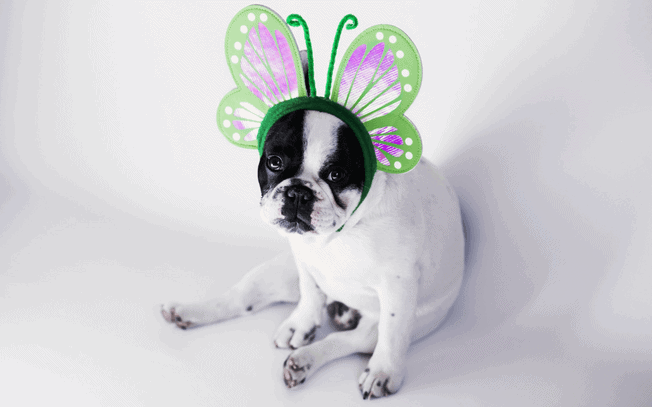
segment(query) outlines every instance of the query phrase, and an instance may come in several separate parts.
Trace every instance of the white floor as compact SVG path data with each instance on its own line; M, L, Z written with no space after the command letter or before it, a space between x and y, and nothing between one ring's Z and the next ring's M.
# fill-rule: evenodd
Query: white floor
M2 3L3 60L0 114L0 406L217 406L356 405L363 402L356 383L369 357L357 355L329 364L299 388L287 390L280 371L288 352L273 348L272 336L277 325L291 312L292 305L280 305L247 317L184 332L165 323L158 312L162 301L205 298L232 285L251 267L285 249L287 244L257 220L256 153L234 149L217 133L213 112L223 94L234 86L231 77L213 73L227 69L220 55L225 24L244 3L185 2L72 3ZM448 72L449 76L425 75L421 93L407 114L421 131L427 156L440 165L459 193L469 233L466 277L461 296L442 327L410 348L406 381L399 393L373 404L409 406L652 406L652 169L652 6L647 2L532 2L535 11L497 2L493 11L471 1L450 6L438 19L450 35L432 37L422 29L432 24L419 3L409 2L399 10L375 9L365 2L350 7L366 25L391 21L413 35L428 69ZM344 4L320 19L305 3L270 2L282 15L298 11L309 21L322 72L334 30Z

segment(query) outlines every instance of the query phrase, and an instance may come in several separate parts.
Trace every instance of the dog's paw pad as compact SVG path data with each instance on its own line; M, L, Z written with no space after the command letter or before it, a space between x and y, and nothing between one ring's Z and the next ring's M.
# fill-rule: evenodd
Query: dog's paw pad
M314 358L302 349L293 353L288 356L283 365L283 376L285 384L288 388L292 388L304 383L309 374L314 362Z
M309 328L304 328L288 320L286 320L279 328L275 336L274 343L277 348L285 348L296 349L309 344L314 340L316 333L317 325L313 325Z
M373 369L367 368L360 377L359 382L359 386L363 399L383 397L393 394L400 388L403 380L403 375L396 373L391 374L379 369Z
M196 324L190 320L183 319L182 312L182 307L178 305L172 304L162 304L161 307L161 313L164 319L170 323L174 323L178 327L184 330Z

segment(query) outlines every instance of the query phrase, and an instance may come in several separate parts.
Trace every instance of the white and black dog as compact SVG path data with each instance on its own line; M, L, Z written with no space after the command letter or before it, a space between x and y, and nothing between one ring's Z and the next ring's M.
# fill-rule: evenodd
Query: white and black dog
M366 199L353 213L360 200L364 177L362 149L351 129L341 120L327 113L303 110L288 114L276 122L269 130L258 168L258 179L262 193L261 214L264 220L288 237L292 250L254 268L237 284L217 299L188 304L168 303L161 308L164 318L182 328L202 325L254 312L275 302L298 302L297 307L276 332L274 342L277 347L294 349L283 365L283 377L288 388L300 384L321 366L335 359L355 353L373 353L368 365L358 381L364 399L384 396L398 391L404 378L406 354L410 343L432 332L445 317L459 293L464 270L464 239L460 210L456 194L435 166L424 159L409 173L397 175L377 171ZM314 343L315 331L322 323L323 310L327 303L327 313L339 330Z

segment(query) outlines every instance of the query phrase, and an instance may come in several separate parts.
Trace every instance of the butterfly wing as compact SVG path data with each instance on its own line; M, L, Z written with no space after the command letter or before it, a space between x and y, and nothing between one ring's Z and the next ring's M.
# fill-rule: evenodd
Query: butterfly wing
M247 89L242 89L238 88L228 93L221 101L217 111L217 117L218 125L222 134L226 136L228 140L237 146L247 148L257 149L257 133L266 111L266 105L263 103Z
M331 99L348 108L359 117L370 134L378 162L378 169L386 172L403 173L412 170L419 160L422 152L421 140L415 127L403 114L414 100L421 86L422 72L421 61L415 45L403 31L391 25L376 25L362 32L349 47L344 55L335 79Z
M385 172L396 173L403 173L409 171L415 167L419 160L422 153L422 145L420 137L414 126L409 119L402 115L388 115L372 121L372 128L368 128L378 163L377 169Z
M299 53L297 44L289 28L283 19L271 9L258 5L251 5L241 10L232 20L228 27L225 42L225 50L230 70L238 88L226 95L220 103L217 113L218 128L233 144L247 148L257 148L256 134L262 119L269 108L283 101L307 95Z

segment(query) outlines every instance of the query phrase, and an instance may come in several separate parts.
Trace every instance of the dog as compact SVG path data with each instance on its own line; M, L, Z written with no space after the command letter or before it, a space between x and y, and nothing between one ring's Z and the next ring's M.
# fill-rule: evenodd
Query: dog
M263 220L288 238L292 250L254 268L219 298L190 304L168 303L160 308L164 319L184 329L252 313L276 302L298 302L296 308L277 330L274 341L275 347L293 350L283 364L283 379L288 387L297 387L327 362L355 353L372 354L367 367L358 379L363 399L393 395L401 386L406 372L405 359L410 344L433 331L443 320L459 294L464 270L464 235L458 199L453 189L436 167L423 158L412 171L404 174L376 173L367 197L360 205L364 178L362 149L351 129L337 117L324 112L300 110L283 116L269 130L257 173L261 191L261 215ZM314 343L316 328L321 325L325 307L337 331Z

